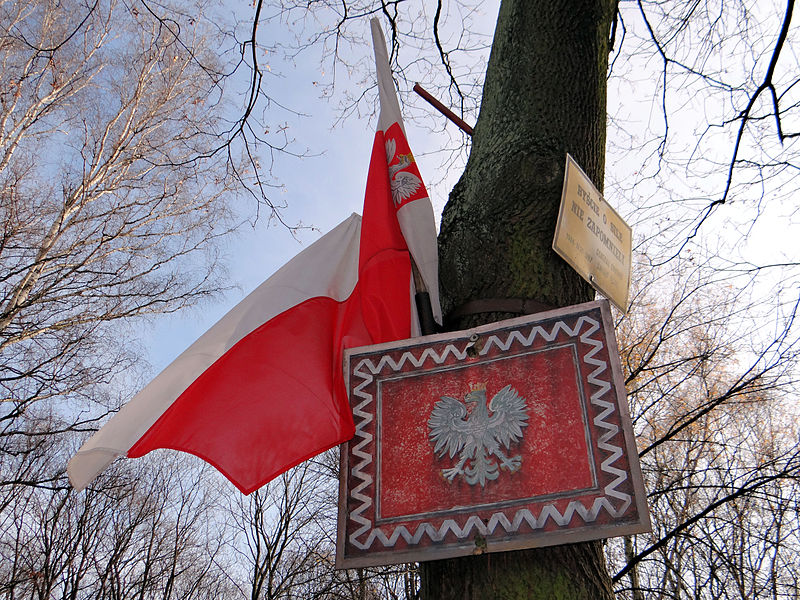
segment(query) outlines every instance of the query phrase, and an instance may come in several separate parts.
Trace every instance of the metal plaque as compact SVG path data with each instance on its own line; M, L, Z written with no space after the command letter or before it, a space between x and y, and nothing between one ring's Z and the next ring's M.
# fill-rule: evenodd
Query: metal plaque
M343 568L399 563L567 543L648 531L649 520L608 302L603 300L462 331L348 350L345 359L346 378L356 430L355 437L341 448L340 495L336 566Z
M567 157L561 203L552 248L599 292L611 300L623 313L627 312L627 307L631 276L632 230L603 198L591 181L571 156Z

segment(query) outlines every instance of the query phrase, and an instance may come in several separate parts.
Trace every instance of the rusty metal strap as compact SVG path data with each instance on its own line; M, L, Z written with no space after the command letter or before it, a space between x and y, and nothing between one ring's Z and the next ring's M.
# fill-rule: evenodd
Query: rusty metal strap
M555 307L530 299L512 298L503 298L501 299L479 299L468 301L457 308L448 315L448 321L470 315L495 312L525 315L554 309Z

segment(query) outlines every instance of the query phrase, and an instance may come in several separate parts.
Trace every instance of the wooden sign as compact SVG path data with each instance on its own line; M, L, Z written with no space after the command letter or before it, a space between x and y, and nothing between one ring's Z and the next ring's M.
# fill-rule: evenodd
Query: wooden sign
M600 301L452 333L348 350L345 359L346 378L356 429L355 437L342 447L337 556L337 567L345 568L416 561L582 541L649 531L649 519L627 406L608 302Z
M631 229L604 199L588 177L568 154L560 209L553 242L553 249L596 289L613 302L623 313L627 312L631 273L632 239Z

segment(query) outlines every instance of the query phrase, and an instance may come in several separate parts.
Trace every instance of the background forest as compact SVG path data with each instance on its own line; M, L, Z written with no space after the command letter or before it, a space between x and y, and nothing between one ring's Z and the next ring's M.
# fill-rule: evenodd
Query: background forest
M179 311L226 297L224 244L255 219L265 237L268 224L296 228L291 186L281 195L282 171L318 151L314 140L295 137L292 123L303 121L283 100L282 77L310 56L321 65L313 77L315 94L338 110L339 127L373 135L376 94L367 32L369 15L382 18L411 143L424 136L422 166L438 214L467 159L471 141L410 93L416 80L473 124L480 109L481 93L499 2L352 0L262 0L235 8L210 0L152 2L136 0L0 0L0 598L303 598L338 599L419 598L419 575L414 565L338 572L333 569L338 460L334 451L306 463L244 498L222 476L196 459L167 452L115 463L85 492L73 493L66 479L65 464L81 443L150 378L141 329ZM610 32L605 197L633 227L635 239L633 284L628 312L617 314L617 333L653 524L653 533L605 541L605 556L618 598L637 600L692 598L800 599L800 418L799 384L800 226L800 70L793 0L620 0ZM581 10L582 2L562 1L559 10Z

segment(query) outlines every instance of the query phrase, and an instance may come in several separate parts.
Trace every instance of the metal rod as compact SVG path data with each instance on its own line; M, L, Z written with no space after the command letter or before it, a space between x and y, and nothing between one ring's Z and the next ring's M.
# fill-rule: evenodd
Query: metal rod
M465 122L452 111L445 106L428 92L421 87L419 83L416 83L413 88L414 91L424 99L467 134L471 136L473 135L473 128Z
M416 291L415 296L415 300L421 335L428 335L438 333L437 324L433 316L432 307L429 294L426 287L423 279L412 256L411 260L412 272Z
M418 292L414 295L419 319L420 331L422 335L428 335L437 333L438 328L432 313L432 306L428 292Z

